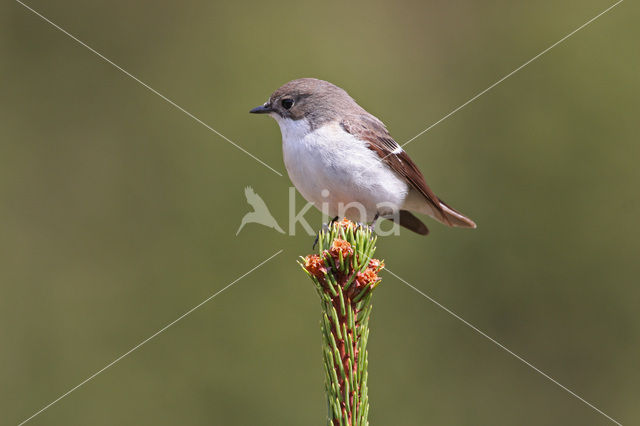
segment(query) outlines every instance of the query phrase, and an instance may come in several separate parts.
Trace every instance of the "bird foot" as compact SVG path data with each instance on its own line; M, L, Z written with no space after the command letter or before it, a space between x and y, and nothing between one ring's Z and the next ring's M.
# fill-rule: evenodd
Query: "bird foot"
M323 223L322 226L321 231L317 233L311 250L315 250L315 248L319 240L319 238L320 232L325 231L323 232L328 232L331 227L331 225L338 220L339 216L335 216L328 224Z
M375 226L380 216L379 213L376 213L372 222L366 227L373 233L375 232Z

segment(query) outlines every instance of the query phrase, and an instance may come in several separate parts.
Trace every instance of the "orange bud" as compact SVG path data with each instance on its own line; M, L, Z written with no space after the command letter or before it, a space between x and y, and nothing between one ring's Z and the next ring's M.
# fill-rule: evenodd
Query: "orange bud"
M356 280L358 284L362 286L369 285L370 285L378 281L379 279L376 273L373 269L368 268L363 272L359 272L356 277Z
M323 277L326 270L325 266L324 261L320 256L316 254L312 254L305 257L305 269L310 273L318 278Z
M339 253L342 253L342 257L345 258L353 254L353 249L350 243L345 240L339 238L335 238L333 242L330 250L330 254L335 258L339 258Z
M371 259L369 263L368 268L369 268L375 271L376 273L383 269L385 265L384 266L384 262L377 259Z
M344 229L351 228L355 228L355 223L346 218L344 218L339 222L336 223Z

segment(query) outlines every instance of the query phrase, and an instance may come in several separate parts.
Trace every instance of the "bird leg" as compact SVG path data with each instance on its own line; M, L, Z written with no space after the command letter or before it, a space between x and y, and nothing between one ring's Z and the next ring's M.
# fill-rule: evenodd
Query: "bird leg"
M374 232L375 226L380 216L379 212L376 212L376 213L373 220L370 225L368 225L370 231L373 232Z
M327 224L323 223L322 227L322 231L326 232L330 229L334 222L338 221L339 217L340 216L336 216ZM318 233L315 238L312 248L312 250L315 250L315 248L319 240L319 233Z

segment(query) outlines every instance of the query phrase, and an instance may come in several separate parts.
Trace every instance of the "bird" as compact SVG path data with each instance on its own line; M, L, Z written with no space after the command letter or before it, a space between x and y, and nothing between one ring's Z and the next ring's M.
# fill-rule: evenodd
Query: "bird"
M241 221L241 223L236 233L236 237L247 223L257 223L272 228L281 233L284 233L269 210L262 198L254 191L252 187L248 186L245 189L245 196L249 205L253 207L254 211L245 214Z
M428 235L429 229L414 213L425 214L450 227L477 228L473 221L441 200L427 185L422 173L406 152L392 137L383 122L360 106L345 90L329 82L313 78L300 78L288 82L273 92L265 103L248 111L254 114L267 114L275 119L281 129L284 163L291 181L305 199L330 217L344 217L355 222L375 223L378 218L388 219L420 235Z

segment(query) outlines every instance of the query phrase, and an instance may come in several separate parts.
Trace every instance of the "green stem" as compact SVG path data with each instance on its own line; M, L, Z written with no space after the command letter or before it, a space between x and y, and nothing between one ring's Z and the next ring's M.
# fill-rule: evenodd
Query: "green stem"
M380 280L376 274L383 268L383 263L373 259L376 239L370 230L346 221L334 223L326 230L319 233L319 253L302 258L301 266L310 275L321 298L322 318L321 322L322 340L322 347L325 371L328 424L334 426L368 426L368 413L369 409L367 383L367 343L369 332L369 318L372 306L371 298L373 290Z

